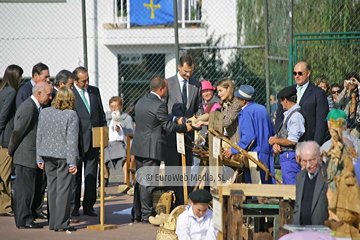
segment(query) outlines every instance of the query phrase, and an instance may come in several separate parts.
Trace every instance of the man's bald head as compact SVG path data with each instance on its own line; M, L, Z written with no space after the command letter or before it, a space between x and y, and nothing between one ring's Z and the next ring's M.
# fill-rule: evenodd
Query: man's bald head
M33 95L38 101L41 105L44 105L48 103L52 98L52 85L47 83L48 82L38 82L32 89L32 93Z
M320 147L317 142L313 141L308 141L302 143L300 151L301 163L302 167L305 167L308 172L310 173L314 173L318 171L320 169L322 162L320 155Z

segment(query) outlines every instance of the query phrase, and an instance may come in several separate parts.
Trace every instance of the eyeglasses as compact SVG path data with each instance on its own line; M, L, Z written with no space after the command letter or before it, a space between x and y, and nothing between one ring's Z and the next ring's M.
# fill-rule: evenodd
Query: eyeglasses
M295 72L294 70L293 74L295 77L298 73L299 76L302 76L304 72L307 72L305 71Z
M340 94L341 91L339 90L335 91L332 91L332 94Z
M78 80L78 82L83 83L89 82L89 79L84 79L86 80Z
M313 158L315 159L305 160L301 160L301 162L304 166L305 165L308 163L310 164L315 163L313 162L317 159Z

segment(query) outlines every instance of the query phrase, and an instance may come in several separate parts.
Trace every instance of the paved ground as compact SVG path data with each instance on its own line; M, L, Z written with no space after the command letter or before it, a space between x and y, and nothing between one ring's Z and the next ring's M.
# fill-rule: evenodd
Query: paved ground
M55 239L72 239L87 240L94 239L98 240L105 239L130 239L134 240L151 239L155 239L157 227L150 225L146 225L139 223L130 225L131 215L125 215L113 214L113 212L120 211L131 207L132 205L133 197L126 194L121 194L117 193L117 186L121 183L122 185L122 175L121 171L112 171L111 174L109 187L105 188L106 194L117 197L105 201L105 224L117 225L119 228L104 231L94 230L88 230L86 226L100 224L99 217L93 217L82 215L82 210L80 210L81 216L77 218L81 221L76 224L70 224L78 229L76 232L71 232L71 234L67 234L66 232L58 232L50 231L45 220L36 220L45 227L42 229L17 229L13 217L0 217L0 240L11 239L15 239L19 240L26 239ZM100 211L98 201L95 206L95 210L98 214ZM43 209L47 209L45 205Z

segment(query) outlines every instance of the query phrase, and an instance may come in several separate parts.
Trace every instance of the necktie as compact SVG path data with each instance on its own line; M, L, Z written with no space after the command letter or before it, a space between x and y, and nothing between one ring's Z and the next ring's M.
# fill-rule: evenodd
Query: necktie
M81 90L81 96L84 103L89 113L90 113L90 107L88 102L85 96L85 90Z
M314 177L314 174L312 173L310 173L309 177L311 181Z
M298 90L297 88L297 104L299 104L301 96L302 86L299 86Z
M183 104L186 106L187 102L187 87L186 80L183 80L182 95Z

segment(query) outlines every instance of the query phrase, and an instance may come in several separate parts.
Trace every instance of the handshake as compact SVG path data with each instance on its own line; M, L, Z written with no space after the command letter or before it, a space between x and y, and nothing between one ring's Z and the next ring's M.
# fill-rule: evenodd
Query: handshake
M199 131L201 130L201 126L208 125L202 123L206 122L206 124L209 119L209 114L204 114L199 116L194 116L190 118L187 119L183 117L179 118L176 118L175 122L178 124L186 124L188 129L188 131L190 131L194 130Z

